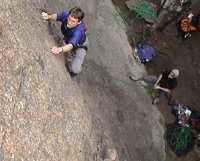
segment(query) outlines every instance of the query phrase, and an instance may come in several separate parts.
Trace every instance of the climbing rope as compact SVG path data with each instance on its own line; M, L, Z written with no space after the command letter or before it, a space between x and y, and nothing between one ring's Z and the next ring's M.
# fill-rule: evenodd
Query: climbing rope
M192 138L191 133L194 133L189 129L191 128L185 127L179 127L175 129L172 136L170 140L170 144L173 145L177 146L175 147L177 148L173 151L175 152L180 149L184 150L185 149L187 148L187 143L191 141Z
M136 4L131 4L129 7L130 11L133 11L135 14L137 19L141 19L142 18L152 20L154 21L156 18L156 10L152 8L151 9L150 3L149 3L144 0L141 1Z
M115 18L116 22L120 25L122 29L126 31L128 30L129 34L130 33L132 41L133 41L133 48L136 48L136 45L134 37L128 24L125 19L124 14L117 6L116 9L117 13L115 14ZM130 83L119 79L114 77L109 74L105 72L101 71L89 63L85 60L85 64L86 64L92 68L100 73L109 77L120 82L125 83L123 84L133 85L133 83ZM145 85L140 85L143 87L148 91L150 90L148 89L152 86L149 84ZM140 74L139 72L140 77L144 76L145 75L147 74L145 72L141 72ZM133 24L132 21L131 24ZM134 85L136 85L135 83ZM139 86L138 84L137 86Z
M133 85L134 84L136 86L141 86L145 88L149 93L150 91L149 90L152 85L151 84L143 85L138 85L134 83L130 82L132 83L124 81L114 77L109 74L98 69L85 60L85 64L86 64L92 68L100 73L109 77L122 83L129 85ZM142 77L147 74L144 72L140 72L138 75L138 77Z
M114 77L109 74L98 69L89 63L85 60L85 64L86 64L91 67L95 70L102 74L107 76L113 79L121 82L125 84L133 85L133 83L127 82Z
M115 16L114 16L116 21L121 27L123 29L126 31L128 30L129 34L130 33L132 41L133 41L133 48L137 47L136 46L135 40L130 28L128 24L125 19L124 14L118 7L115 7L117 12L116 12ZM132 25L132 22L131 23Z
M116 7L116 13L114 17L115 17L116 22L120 25L122 29L129 32L133 43L133 49L134 51L137 47L136 48L136 43L134 37L128 24L125 19L124 14L119 8L119 7L116 6L115 9ZM138 64L141 64L141 62L138 57L133 50L133 53L132 53L135 59ZM146 84L148 85L140 85L143 86L148 92L151 86L151 84ZM115 80L119 80L115 78L109 75L109 77L114 78ZM131 28L133 27L133 20L131 23L132 27ZM143 72L142 76L146 75ZM125 83L126 84L125 82L120 80L120 81Z
M123 29L126 31L128 30L130 34L133 44L133 48L132 46L133 50L132 55L133 55L135 59L138 64L141 64L141 62L138 56L136 51L134 50L138 50L137 49L134 37L129 26L124 17L124 13L121 11L120 10L118 7L115 7L117 12L115 15L115 19L116 21L121 27ZM133 26L133 21L131 21L131 25Z

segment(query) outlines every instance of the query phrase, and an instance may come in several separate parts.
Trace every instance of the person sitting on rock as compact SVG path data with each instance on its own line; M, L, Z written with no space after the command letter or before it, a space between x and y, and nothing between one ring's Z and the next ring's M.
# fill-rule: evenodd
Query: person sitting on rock
M152 104L157 104L155 103L159 102L159 98L165 95L169 100L171 97L171 93L173 90L177 85L177 81L176 77L179 75L179 71L178 69L174 69L172 70L163 70L161 74L160 74L158 78L156 77L158 76L152 76L146 75L142 77L138 78L138 79L132 76L129 76L130 79L134 81L142 81L142 80L146 82L146 83L150 83L154 84L154 89L158 89L158 93L156 97L153 101Z
M77 74L81 72L82 68L82 66L87 50L89 43L85 33L85 22L84 24L82 20L84 17L84 13L80 8L74 7L76 8L73 8L69 11L64 11L60 13L49 14L45 12L42 12L42 17L47 20L49 19L51 20L60 21L62 22L61 27L62 34L64 35L64 39L66 43L65 45L60 47L54 46L51 48L51 52L55 54L58 54L62 52L67 52L72 50L73 48L74 52L74 55L70 67L69 65L70 73L71 77L74 78Z

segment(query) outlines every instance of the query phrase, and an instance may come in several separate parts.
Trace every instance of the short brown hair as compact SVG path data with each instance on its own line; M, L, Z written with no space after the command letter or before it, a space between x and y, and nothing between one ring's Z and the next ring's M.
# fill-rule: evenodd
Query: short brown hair
M84 17L84 12L79 8L75 7L73 8L69 11L69 15L70 15L75 18L78 19L79 23Z

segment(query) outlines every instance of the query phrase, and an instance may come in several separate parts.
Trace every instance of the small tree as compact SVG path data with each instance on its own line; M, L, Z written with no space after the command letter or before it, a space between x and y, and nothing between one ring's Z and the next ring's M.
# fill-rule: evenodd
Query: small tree
M146 31L150 33L147 33L150 35L157 27L158 29L158 27L160 24L165 15L169 12L169 7L165 8L161 11L161 12L156 20L156 22Z

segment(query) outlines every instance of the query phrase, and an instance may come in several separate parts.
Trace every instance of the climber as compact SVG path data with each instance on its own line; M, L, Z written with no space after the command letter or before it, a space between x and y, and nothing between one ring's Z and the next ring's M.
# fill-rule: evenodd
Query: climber
M84 13L80 8L74 7L76 8L73 8L69 11L64 11L60 13L49 14L45 12L41 13L43 18L47 20L51 20L60 21L62 22L61 27L62 34L64 35L65 45L60 47L56 46L51 47L51 52L54 54L58 54L62 52L68 52L69 55L69 51L74 51L73 59L72 60L71 65L69 65L70 73L71 77L74 78L77 74L81 72L82 68L82 65L87 51L89 43L85 33L85 24L82 20L84 17Z

